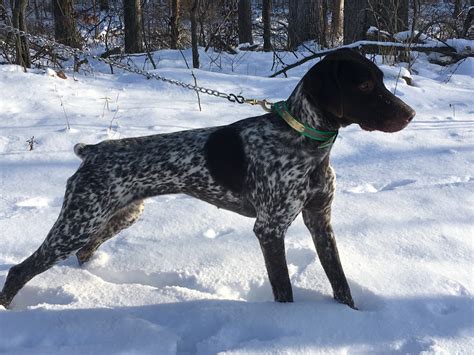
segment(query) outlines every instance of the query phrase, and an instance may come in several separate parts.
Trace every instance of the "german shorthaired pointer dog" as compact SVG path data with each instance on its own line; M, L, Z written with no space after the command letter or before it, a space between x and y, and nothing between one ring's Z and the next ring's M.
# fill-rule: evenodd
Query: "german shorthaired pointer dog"
M372 131L395 132L404 128L415 115L415 111L388 91L383 83L383 74L377 66L363 56L351 50L341 49L330 54L309 70L286 101L277 103L271 113L242 120L226 126L191 130L174 133L105 141L95 145L77 144L74 151L83 161L76 173L68 179L62 209L57 220L41 246L24 261L10 269L0 296L0 305L8 307L16 294L27 282L74 252L81 264L89 260L100 245L135 222L143 211L143 199L157 195L183 193L208 202L218 207L256 218L254 230L260 244L275 300L279 302L293 302L293 296L285 256L284 237L287 229L300 212L313 238L318 255L331 285L336 300L355 309L354 303L339 258L333 231L330 222L332 201L335 189L335 175L329 163L330 150L339 128L355 123L365 130Z

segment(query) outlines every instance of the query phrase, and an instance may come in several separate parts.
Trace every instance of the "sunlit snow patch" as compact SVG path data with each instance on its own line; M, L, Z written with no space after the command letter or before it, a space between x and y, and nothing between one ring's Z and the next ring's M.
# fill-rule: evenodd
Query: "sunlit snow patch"
M210 239L213 239L217 237L217 233L216 231L212 229L208 229L207 231L203 233L203 236Z
M27 199L16 203L17 206L22 207L34 207L39 208L44 207L48 207L50 203L50 199L43 197L32 197L34 198Z

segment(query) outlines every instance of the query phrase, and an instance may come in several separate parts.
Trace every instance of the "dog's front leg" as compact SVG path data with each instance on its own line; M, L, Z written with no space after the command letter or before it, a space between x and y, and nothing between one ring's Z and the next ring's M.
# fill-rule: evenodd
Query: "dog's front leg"
M257 221L254 228L254 231L259 241L273 293L275 301L280 302L293 302L293 295L285 255L284 237L285 233L274 226L270 228L270 224L263 225Z
M311 200L303 210L303 219L311 234L321 263L333 289L334 298L339 302L345 304L354 309L356 309L340 260L335 239L333 230L330 223L330 214L331 196L318 196Z

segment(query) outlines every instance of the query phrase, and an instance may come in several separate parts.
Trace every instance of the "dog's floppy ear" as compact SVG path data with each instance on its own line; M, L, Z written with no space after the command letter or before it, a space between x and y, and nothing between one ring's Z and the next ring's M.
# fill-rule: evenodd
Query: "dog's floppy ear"
M340 118L343 116L343 95L339 75L340 77L341 58L337 55L329 55L314 66L303 78L303 89L305 94L315 106L324 110Z

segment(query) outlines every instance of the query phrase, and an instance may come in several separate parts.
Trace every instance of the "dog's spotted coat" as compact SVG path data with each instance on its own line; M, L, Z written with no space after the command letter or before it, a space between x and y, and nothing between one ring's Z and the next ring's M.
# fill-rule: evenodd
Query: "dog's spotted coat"
M32 278L75 252L80 263L87 262L101 244L135 222L143 211L143 199L163 194L182 193L201 199L219 207L255 218L254 232L259 240L276 302L291 302L293 298L285 257L284 238L287 229L300 212L314 240L318 255L332 286L335 299L352 307L354 303L338 255L333 232L330 223L330 208L335 188L335 175L329 163L330 149L320 149L320 143L300 135L291 128L275 112L246 119L227 126L192 130L167 134L107 141L94 145L77 144L74 151L83 161L76 173L68 180L63 205L59 217L39 249L23 262L11 268L0 296L0 305L8 306L18 291ZM307 73L287 101L290 112L302 122L316 129L332 131L351 123L357 123L368 130L377 129L391 132L402 129L414 115L414 111L387 91L383 84L380 70L363 56L348 50L340 50L328 56Z

